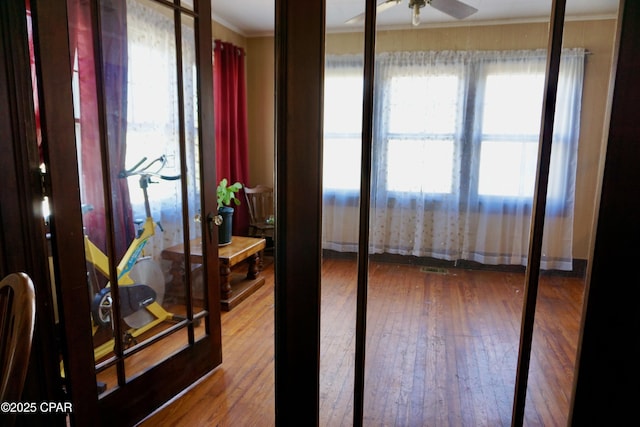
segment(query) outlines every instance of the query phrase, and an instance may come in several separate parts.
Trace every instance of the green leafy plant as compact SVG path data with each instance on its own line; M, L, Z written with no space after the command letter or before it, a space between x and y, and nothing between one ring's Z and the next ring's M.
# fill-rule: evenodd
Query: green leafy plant
M240 200L236 197L236 193L242 188L242 184L238 182L228 186L228 182L226 178L223 178L220 182L217 187L217 205L218 209L224 206L228 206L233 202L236 206L240 204Z

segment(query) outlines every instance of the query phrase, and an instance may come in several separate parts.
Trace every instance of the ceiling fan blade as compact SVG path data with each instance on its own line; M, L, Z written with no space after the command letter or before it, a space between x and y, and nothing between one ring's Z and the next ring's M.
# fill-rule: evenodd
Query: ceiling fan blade
M460 1L456 0L432 0L426 2L436 9L455 18L460 19L464 19L478 11L479 10Z
M382 12L400 3L402 0L386 0L386 1L377 5L376 10L377 14ZM364 22L365 17L365 13L361 13L345 22L345 24L355 24Z

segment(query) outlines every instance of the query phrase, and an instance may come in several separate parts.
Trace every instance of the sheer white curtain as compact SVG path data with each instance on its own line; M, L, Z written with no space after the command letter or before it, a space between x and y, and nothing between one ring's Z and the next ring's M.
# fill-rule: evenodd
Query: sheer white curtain
M460 231L462 219L458 212L460 204L461 141L465 124L463 120L466 106L466 79L468 56L465 52L397 52L381 54L376 60L374 151L373 186L370 239L372 253L386 253L432 257L449 260L458 260L462 238Z
M359 213L360 163L361 149L363 74L363 57L358 55L327 56L325 80L325 93L331 95L325 96L324 111L324 121L325 125L323 155L323 248L345 252L357 252Z
M136 0L127 0L128 33L127 38L129 55L128 74L127 167L131 167L144 157L151 160L165 154L168 160L167 167L161 172L166 175L180 175L180 127L176 46L173 15L160 9L149 7L147 2ZM197 167L198 144L195 51L194 31L190 25L182 25L182 82L184 94L184 120L183 124L188 170L180 177L188 182L189 213L192 218L199 206L199 179ZM156 229L156 236L147 244L148 253L158 259L162 249L183 242L182 203L181 180L167 181L155 179L156 183L150 185L148 190L152 215L162 226L163 230ZM135 218L145 218L142 192L136 178L130 178L129 186ZM195 237L200 228L194 226L190 228L191 238Z
M518 52L487 52L476 54L478 73L475 110L477 115L473 121L474 145L479 152L472 160L472 168L478 171L477 193L470 190L465 211L464 242L459 259L476 261L486 264L527 264L532 203L535 179L546 56L544 51L523 51ZM563 51L557 98L541 267L545 269L571 270L577 153L579 137L581 99L584 68L584 49L572 49Z
M526 264L540 124L545 63L545 51L523 51L501 52L392 52L378 55L376 61L373 182L370 239L372 253L386 253L438 258L452 261L467 260L490 264ZM572 269L572 235L575 177L584 56L584 50L564 51L557 105L542 267L546 269ZM340 203L335 191L325 186L325 200L335 201L329 210L325 202L325 225L345 221L352 208ZM357 240L333 227L325 231L325 248L353 252ZM340 96L344 103L345 94L327 91L324 99ZM333 76L332 61L328 59L326 75ZM337 176L340 170L325 170L325 174ZM344 120L355 121L357 117L345 115ZM325 150L325 165L332 160ZM333 122L327 122L325 129L328 134Z

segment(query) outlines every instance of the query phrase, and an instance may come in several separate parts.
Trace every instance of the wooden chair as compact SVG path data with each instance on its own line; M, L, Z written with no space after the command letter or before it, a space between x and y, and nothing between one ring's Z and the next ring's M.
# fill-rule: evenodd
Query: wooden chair
M29 276L23 273L16 273L6 276L0 283L0 402L20 401L26 375L32 343L33 332L35 323L35 293L33 284Z
M256 237L266 238L273 242L274 236L274 225L273 221L274 207L273 188L263 185L258 185L252 188L248 187L244 187L244 192L250 216L249 232L249 236Z

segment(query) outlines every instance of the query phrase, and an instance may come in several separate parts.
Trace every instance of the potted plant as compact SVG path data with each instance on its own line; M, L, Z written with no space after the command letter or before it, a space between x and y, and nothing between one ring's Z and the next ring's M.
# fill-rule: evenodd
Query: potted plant
M216 222L219 226L219 245L225 245L231 243L232 235L232 221L234 208L229 205L233 202L236 206L240 204L240 200L236 197L236 193L242 188L242 184L237 182L229 186L227 179L223 178L217 186L217 199L218 217Z

